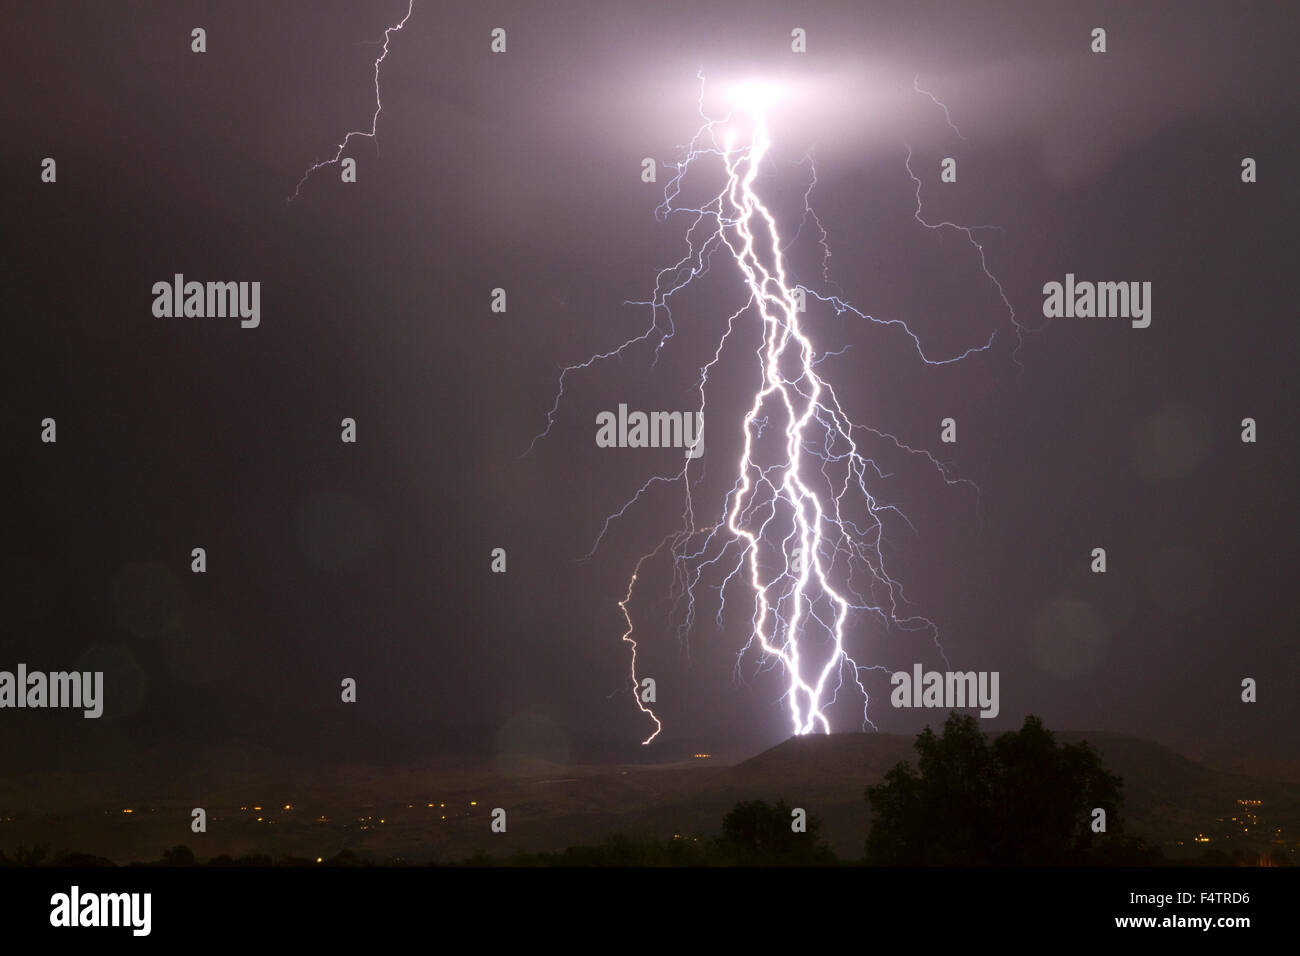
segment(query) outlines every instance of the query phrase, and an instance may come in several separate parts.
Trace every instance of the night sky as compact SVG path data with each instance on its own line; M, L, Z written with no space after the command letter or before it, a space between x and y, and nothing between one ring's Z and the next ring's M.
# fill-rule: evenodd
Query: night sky
M679 332L656 363L644 345L569 379L550 435L524 456L553 402L558 372L643 330L655 271L682 256L686 219L656 220L667 164L698 127L699 81L771 78L797 91L772 114L773 154L759 185L788 229L798 225L812 149L818 182L811 195L832 249L826 286L811 230L791 247L793 270L874 315L904 319L934 355L995 343L959 364L927 368L899 331L809 308L809 332L830 356L821 368L854 418L932 451L982 491L949 486L913 456L889 456L881 493L912 520L886 527L886 550L916 609L937 623L954 668L1001 672L1001 730L1036 712L1052 728L1133 733L1203 756L1293 757L1300 745L1297 701L1295 443L1296 14L1281 4L421 3L389 46L377 140L353 140L359 182L325 168L287 205L298 178L373 114L375 41L405 13L406 2L32 4L5 15L6 330L2 416L6 480L2 552L6 618L0 668L105 670L105 714L0 711L0 747L15 770L194 760L209 749L259 749L303 758L419 761L523 747L560 760L634 756L647 724L627 693L620 600L633 564L680 520L680 491L647 495L582 562L604 521L652 474L680 467L681 451L597 449L593 419L604 408L682 408L741 288L725 266L673 307ZM667 566L657 566L630 607L645 630L643 672L656 676L665 744L755 752L788 736L787 713L772 675L736 682L732 671L749 616L702 613L686 654L669 619ZM1042 318L1042 285L1072 272L1081 279L1152 282L1152 326L1111 319ZM261 323L153 316L151 286L173 277L262 282ZM723 478L751 380L739 364L720 370L705 456ZM1029 332L1013 357L1014 328L966 239L920 226L904 143L912 147L927 220L984 225L988 263ZM860 663L940 665L926 642L861 621L853 633ZM881 731L913 734L943 713L890 708L886 678L874 676L872 715ZM940 445L939 421L958 419L958 443ZM958 158L958 183L938 182L945 156ZM191 548L207 548L208 573L190 573ZM1092 548L1107 548L1108 573L1089 573ZM339 702L341 678L358 680L358 703ZM1241 678L1258 680L1259 703L1240 702ZM1089 53L1089 32L1105 27L1109 52ZM948 105L962 140L914 80ZM660 162L660 182L640 182L645 156ZM837 729L856 730L854 703L837 711ZM340 442L341 418L357 419L358 443ZM807 30L808 53L790 52L791 28ZM39 441L44 417L57 419L57 445ZM1259 421L1256 445L1239 440L1245 416ZM509 31L506 54L488 51L496 26ZM206 28L208 53L189 51L194 26ZM39 181L45 156L57 159L57 184ZM508 290L508 312L489 310L496 286ZM1240 179L1245 156L1258 160L1258 183ZM488 568L495 547L508 551L506 574Z

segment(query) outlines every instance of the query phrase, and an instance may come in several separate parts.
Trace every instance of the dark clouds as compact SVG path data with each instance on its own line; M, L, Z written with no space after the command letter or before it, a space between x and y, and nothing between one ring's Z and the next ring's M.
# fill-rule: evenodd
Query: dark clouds
M800 159L815 146L819 183L812 196L830 236L832 279L864 311L906 319L936 351L964 350L1000 327L997 349L957 367L924 368L899 335L842 319L818 319L823 348L852 347L826 366L856 417L933 448L940 417L960 417L954 465L983 489L980 504L905 461L888 487L918 528L892 530L897 569L917 605L940 625L955 666L1002 670L1002 723L1039 711L1051 726L1119 730L1190 746L1294 752L1296 652L1288 597L1295 556L1293 308L1294 19L1276 5L819 4L814 6L679 4L421 5L385 62L379 142L356 145L362 182L346 189L327 171L285 207L302 170L370 118L372 43L404 5L44 5L5 15L11 137L2 164L13 190L5 427L11 485L3 540L14 628L1 661L57 670L91 651L129 673L131 734L205 747L239 734L295 752L330 752L356 722L404 742L406 754L434 753L460 724L512 729L522 714L570 746L583 733L635 740L643 724L619 689L626 666L618 607L631 563L677 518L672 496L656 496L617 525L594 561L579 564L604 520L661 462L594 448L594 413L632 395L675 408L736 288L723 276L680 305L681 338L655 369L645 349L574 379L550 438L519 460L550 408L557 369L639 331L654 270L681 255L682 224L655 222L658 194L637 179L642 156L668 160L696 126L697 71L723 78L778 74L804 94L774 115L773 201L790 210L806 185ZM772 683L731 684L738 628L703 622L687 658L666 626L663 573L641 603L670 732L701 737L738 733L755 748L786 732ZM903 141L913 146L928 217L996 226L988 259L1026 325L1041 327L1041 284L1065 276L1154 282L1153 326L1063 319L1030 336L1014 367L1004 313L964 239L918 226ZM262 327L151 316L149 287L174 273L263 282ZM925 717L885 709L885 686L874 687L882 729L915 731ZM364 715L339 717L340 677L357 676ZM915 75L950 106L965 141L910 86ZM944 155L959 157L959 185L941 191L933 173ZM1086 573L1087 553L1104 544L1111 558L1105 579ZM509 54L491 58L486 35L496 25L509 29ZM1260 444L1242 446L1237 423L1248 414L1261 421ZM1245 154L1260 160L1260 183L1245 187L1236 173ZM1241 676L1261 680L1259 705L1236 702ZM59 417L57 447L34 441L43 416ZM809 30L807 57L788 54L790 27ZM58 186L36 182L43 156L59 159ZM1108 29L1109 54L1086 53L1091 27ZM208 547L210 573L189 574L189 549ZM508 548L509 574L489 575L488 552ZM188 53L193 25L208 28L209 54ZM356 447L337 442L342 416L359 421ZM493 287L509 288L509 313L487 311ZM55 714L21 723L37 746ZM914 658L887 640L876 649L892 665ZM793 256L814 270L815 247Z

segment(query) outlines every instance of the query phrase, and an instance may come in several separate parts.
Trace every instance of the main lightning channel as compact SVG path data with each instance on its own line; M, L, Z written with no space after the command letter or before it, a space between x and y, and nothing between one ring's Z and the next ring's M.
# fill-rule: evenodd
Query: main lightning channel
M704 77L701 72L698 108L702 121L666 187L655 217L666 221L673 213L693 217L686 231L686 252L676 263L658 271L650 299L625 303L649 307L648 326L618 346L562 369L544 429L531 442L525 457L553 427L569 376L645 343L653 343L653 365L676 333L670 299L707 273L719 253L738 268L748 295L734 312L696 383L703 418L709 378L737 330L757 331L755 393L741 424L741 449L732 486L712 522L698 522L694 490L703 479L701 459L688 457L679 471L652 475L618 510L608 515L587 556L594 554L610 527L657 485L681 482L684 493L681 525L636 562L619 607L627 626L622 638L630 647L628 679L636 705L655 726L642 743L649 744L663 731L663 723L641 696L635 627L629 607L644 566L666 550L672 559L673 614L682 614L677 634L683 646L696 621L697 593L707 572L722 573L715 621L722 629L729 591L741 590L752 603L749 638L736 655L736 676L752 650L759 670L780 668L786 680L785 700L795 735L832 729L827 713L847 681L862 695L863 727L872 725L863 673L891 670L881 665L859 666L847 649L847 629L854 614L873 616L885 627L928 634L947 665L935 623L906 609L912 605L886 565L883 545L886 516L912 524L896 505L878 498L868 485L887 476L862 444L871 439L927 461L948 485L980 489L927 451L912 447L887 431L852 423L818 366L848 349L817 353L799 317L808 297L888 330L901 330L924 365L946 365L990 349L997 334L948 358L931 357L904 320L878 318L856 309L841 297L792 282L784 256L810 218L819 230L822 279L830 285L828 234L810 205L817 178L811 153L805 157L810 176L799 226L783 246L776 220L754 186L771 144L766 109L779 90L759 83L736 88L736 108L719 120L704 110ZM982 270L997 291L1016 335L1015 360L1025 334L975 232L986 227L928 221L922 213L921 179L912 171L910 146L904 165L915 186L915 220L929 230L958 230L978 253ZM307 168L287 202L295 201L315 171L338 164L353 138L375 138L381 109L380 74L393 34L402 30L412 15L414 0L409 0L405 17L385 30L381 53L374 62L375 107L369 130L348 131L332 156ZM710 161L722 166L723 187L699 207L678 205L687 172ZM947 107L917 79L912 88L942 110L951 131L964 140Z
M817 353L801 321L800 300L811 298L885 328L901 331L923 364L941 366L990 349L997 333L951 357L931 357L904 320L874 318L834 296L792 281L784 255L799 231L783 246L777 221L754 186L772 143L763 98L749 96L722 119L711 118L704 110L704 79L701 74L699 111L703 124L684 149L655 215L663 221L675 213L688 215L685 255L657 273L651 298L627 303L649 307L649 325L619 346L562 369L547 423L528 449L550 434L570 375L644 344L653 346L654 363L676 332L670 299L708 272L719 253L740 271L748 297L732 314L697 382L700 415L705 415L708 380L738 328L759 330L754 397L742 422L734 484L712 522L697 522L698 460L688 459L679 471L650 476L618 510L608 515L587 556L593 556L610 527L658 485L681 483L684 493L681 525L637 561L619 606L627 627L621 639L631 647L628 678L637 706L654 724L643 744L659 736L664 724L641 696L637 634L629 606L645 564L666 551L672 556L673 613L682 615L677 634L683 646L696 621L697 591L708 572L720 573L716 622L721 629L729 594L740 590L752 604L749 637L735 658L738 679L746 658L758 658L757 670L780 669L785 681L784 699L793 733L830 732L828 710L847 683L855 687L863 702L863 727L872 726L864 673L888 667L858 664L848 650L848 627L856 614L874 616L883 626L927 634L947 664L935 624L913 612L901 585L888 569L882 545L886 515L912 525L896 505L878 498L868 485L886 477L862 443L875 440L927 461L947 484L979 489L929 452L910 446L885 430L853 424L818 367L842 351ZM922 217L919 180L912 172L910 147L905 168L917 185L915 219L928 229L959 229L979 253L981 266L1002 299L1019 340L1021 328L972 228ZM710 161L722 167L723 186L709 201L694 207L678 204L687 172ZM810 179L800 229L810 217L819 229L823 278L829 281L827 233L810 205L817 174L809 154ZM915 90L943 109L950 128L960 136L945 105L917 84Z

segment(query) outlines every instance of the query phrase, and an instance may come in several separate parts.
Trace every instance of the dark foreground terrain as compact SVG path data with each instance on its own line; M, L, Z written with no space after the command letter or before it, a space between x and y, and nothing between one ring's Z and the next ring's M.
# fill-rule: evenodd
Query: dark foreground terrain
M295 767L267 756L213 755L201 769L169 774L145 765L126 772L27 775L0 783L0 851L49 843L52 855L71 850L122 862L158 859L167 848L185 843L201 861L220 855L328 858L345 849L378 862L399 859L414 863L460 860L482 851L497 857L595 843L614 833L665 840L703 837L716 833L725 813L740 800L784 800L821 819L823 838L842 860L861 858L870 820L863 793L900 760L915 760L911 737L875 734L838 734L792 739L758 755L729 765L713 757L656 765L567 765L507 754L486 767L465 764L417 769L341 764L319 768ZM1266 854L1282 850L1293 859L1300 853L1300 786L1211 769L1152 742L1110 734L1057 733L1061 744L1086 739L1100 751L1106 766L1124 779L1123 823L1174 859L1203 855L1208 849ZM199 806L207 811L207 833L191 832L191 810ZM506 809L506 833L490 831L491 812ZM98 795L88 802L69 795L87 791Z

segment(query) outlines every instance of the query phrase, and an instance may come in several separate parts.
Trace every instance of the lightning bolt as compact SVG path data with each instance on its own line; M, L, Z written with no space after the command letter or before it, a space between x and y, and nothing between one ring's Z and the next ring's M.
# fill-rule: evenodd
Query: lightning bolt
M380 98L380 69L389 52L389 43L393 34L403 29L412 14L414 0L408 0L408 8L404 17L397 23L385 30L381 53L374 63L374 82L376 109L373 114L369 131L359 130L348 132L339 144L333 157L309 166L297 184L293 194L287 198L286 203L291 203L301 197L301 190L313 173L322 168L338 164L342 159L344 151L354 137L375 139L378 119L382 109L382 102Z
M679 471L652 475L618 510L607 516L586 558L595 554L609 528L658 485L680 483L684 496L681 525L637 561L619 606L627 627L621 639L631 647L628 678L636 705L654 725L644 744L659 736L664 724L640 696L636 631L629 606L645 564L666 552L671 556L673 613L681 617L677 632L683 646L696 621L698 590L708 574L720 574L716 623L722 626L729 595L739 591L750 606L749 636L735 658L738 679L747 658L757 660L757 672L779 667L785 682L784 700L794 734L831 730L827 711L847 683L855 687L863 702L863 727L872 726L863 674L888 667L857 664L849 650L850 623L857 614L874 617L885 627L928 634L947 664L935 623L912 612L903 587L889 570L882 546L887 516L912 524L897 506L879 498L870 485L887 476L865 450L866 442L882 442L923 459L949 484L980 490L926 450L914 448L882 429L853 424L819 366L840 352L816 352L800 312L809 298L904 335L923 364L946 365L991 348L997 334L950 357L932 357L903 319L876 319L841 298L793 281L783 255L810 220L818 229L823 279L829 282L828 234L810 205L817 178L811 154L803 217L792 238L783 246L778 223L754 186L772 143L762 103L750 102L717 119L706 115L701 73L699 108L702 124L684 149L655 215L663 222L675 213L688 217L684 256L656 274L652 297L626 303L649 308L648 325L620 345L562 369L545 426L528 449L551 432L569 376L642 345L652 346L653 365L676 332L671 299L706 273L719 254L736 267L748 296L730 317L695 385L703 417L709 379L739 329L757 331L754 396L740 425L741 450L735 465L735 481L712 522L698 522L695 492L702 478L702 459L687 459ZM959 230L977 251L983 271L997 291L1020 341L1022 329L1000 283L990 270L975 227L927 220L922 212L920 179L912 172L910 146L904 165L916 186L916 221L929 230ZM688 172L711 163L721 171L722 185L707 203L694 207L678 204ZM945 105L914 81L915 90L942 108L952 131L961 137Z
M652 475L618 510L607 516L587 556L595 554L609 528L658 484L681 484L684 494L680 525L637 561L619 606L630 651L628 678L637 707L655 726L642 743L650 744L664 725L640 695L636 631L629 607L645 565L665 552L671 557L673 615L680 615L678 637L684 647L697 619L697 593L708 574L721 575L715 621L722 628L729 594L739 591L750 606L749 636L736 656L736 676L751 657L758 672L779 668L787 684L783 696L795 735L832 729L827 712L848 682L861 694L863 726L872 726L864 673L889 667L857 664L848 647L851 621L858 615L875 618L883 627L928 634L947 664L936 624L913 612L902 586L888 569L883 547L886 517L914 527L897 505L880 499L871 485L889 477L866 451L867 443L880 443L925 460L948 485L979 489L929 452L911 446L885 430L853 423L819 366L846 350L816 352L801 317L809 298L904 336L924 365L946 365L991 348L997 333L951 357L931 357L903 319L881 319L858 310L837 294L823 293L793 280L784 255L810 220L818 229L824 282L831 285L829 236L810 203L818 179L811 154L805 157L809 177L802 220L784 245L776 219L754 186L771 146L765 103L753 97L718 120L704 110L704 77L701 72L698 108L702 124L687 144L654 214L662 222L677 214L687 216L686 251L678 261L657 272L651 298L624 303L649 308L648 325L620 345L561 369L554 401L525 455L551 432L570 376L643 344L652 345L653 366L676 333L670 299L708 273L717 255L734 265L748 295L732 313L695 385L703 420L710 377L732 341L748 333L758 341L753 350L754 394L740 427L740 450L733 484L710 522L697 520L695 492L703 478L702 458L687 457L680 471ZM916 188L915 220L928 230L955 230L965 235L1006 309L1020 347L1024 331L1000 282L991 272L977 230L989 228L926 220L909 145L904 165ZM381 109L380 74L392 36L408 23L415 0L409 0L405 17L385 30L382 50L374 64L375 109L369 129L347 132L332 158L308 166L288 202L296 200L314 171L339 163L352 138L375 138ZM710 165L721 173L722 185L709 201L695 207L679 204L687 172ZM951 131L964 140L945 105L916 78L913 89L942 109Z
M931 92L919 86L919 75L914 77L913 88L917 93L926 97L935 105L943 111L947 124L959 138L965 140L965 138L953 121L951 115L949 108L942 102Z

